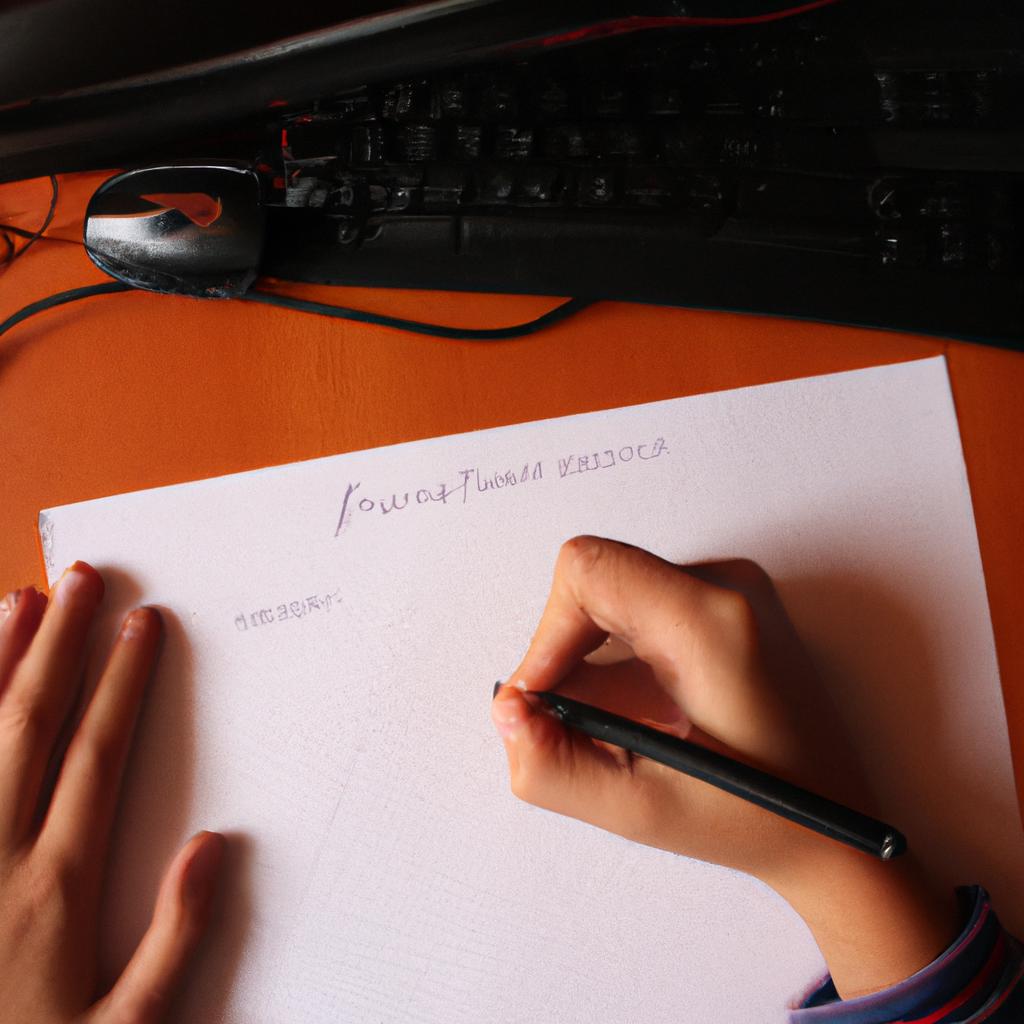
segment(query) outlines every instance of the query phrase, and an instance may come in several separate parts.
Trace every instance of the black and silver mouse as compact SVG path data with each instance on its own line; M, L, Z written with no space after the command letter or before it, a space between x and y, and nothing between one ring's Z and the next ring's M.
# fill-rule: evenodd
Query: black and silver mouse
M244 294L258 275L264 242L266 221L259 178L250 167L211 163L161 166L129 171L108 180L93 196L86 211L84 241L89 258L104 272L132 286L153 291L202 297L232 298Z

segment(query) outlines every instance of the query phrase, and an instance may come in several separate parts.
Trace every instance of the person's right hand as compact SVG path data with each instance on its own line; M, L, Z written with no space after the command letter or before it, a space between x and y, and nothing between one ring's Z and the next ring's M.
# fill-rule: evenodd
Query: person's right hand
M838 719L766 572L744 560L680 567L634 547L593 537L576 537L561 548L547 605L524 659L493 700L492 716L507 751L512 791L525 801L590 823L645 844L734 868L758 877L781 893L809 923L838 983L849 992L874 990L905 977L937 956L956 932L952 894L930 891L908 857L886 864L703 782L563 726L529 690L555 690L681 736L868 813L874 811ZM914 918L913 936L902 953L889 916ZM875 966L864 971L864 938L878 947L867 959Z
M863 797L851 780L856 768L812 668L767 575L751 561L733 561L680 568L636 547L582 536L564 544L557 561L551 593L534 638L510 681L531 690L553 689L692 740L771 773L837 798L837 790ZM820 845L820 837L756 806L660 764L592 740L543 713L539 699L524 699L520 687L504 686L492 705L495 722L506 742L513 792L527 801L587 821L646 844L742 870L768 880L792 868L793 858ZM621 661L597 666L582 659L612 637Z

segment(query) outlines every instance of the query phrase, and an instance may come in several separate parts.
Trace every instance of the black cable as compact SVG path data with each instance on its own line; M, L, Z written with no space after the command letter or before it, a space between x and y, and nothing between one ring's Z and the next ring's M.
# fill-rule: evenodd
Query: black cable
M254 291L241 296L242 300L279 306L290 309L402 330L413 333L449 339L472 340L498 340L515 338L531 334L572 315L593 304L593 300L571 299L531 321L506 327L481 329L452 327L409 320L339 306L335 306L261 291Z
M55 215L59 192L59 184L55 175L51 174L50 179L52 193L49 208L43 223L38 230L32 233L25 232L21 229L6 225L0 226L0 230L28 238L27 242L20 250L14 251L13 245L8 238L6 239L12 250L12 254L4 261L4 265L9 265L22 256L42 237L50 225Z
M501 328L481 329L450 327L409 320L269 293L256 291L239 297L247 301L279 306L285 308L441 338L463 340L504 340L529 335L570 316L592 304L590 300L572 299L528 322ZM34 314L90 296L131 290L131 286L118 281L75 289L56 294L25 307L0 324L0 335ZM54 218L59 192L57 176L50 174L52 193L49 209L42 225L36 232L30 234L22 229L0 225L0 231L10 253L3 263L8 265L21 256L42 237ZM15 250L7 231L29 239L20 250Z
M33 236L34 232L12 225L4 223L0 224L0 231L11 233L22 238L30 238Z
M74 289L52 295L22 308L0 324L0 335L24 320L39 312L96 295L133 290L131 286L119 281L112 281Z
M559 320L566 318L601 300L571 299L532 321L508 327L491 329L470 329L449 327L405 320L342 307L336 307L254 291L243 299L408 331L438 337L468 340L498 340L529 335ZM119 281L111 281L55 294L21 309L0 324L0 336L19 323L37 313L90 296L139 290ZM763 310L732 307L687 304L667 307L779 318L890 332L901 332L908 329L878 324L870 324L799 315L794 313L767 313ZM937 338L1020 350L1020 340L1015 337L991 337L944 333L913 328L914 333Z
M466 340L495 340L513 338L528 335L569 316L592 304L590 300L571 299L537 318L522 324L490 329L456 328L401 319L343 307L339 307L261 292L253 292L241 297L245 300L280 306L287 308L403 330L436 337ZM0 324L0 335L34 314L91 296L136 290L131 286L118 280L67 291L53 295L24 307Z
M36 233L16 226L4 223L0 223L0 233L10 233L24 239L31 239ZM58 236L47 236L41 235L38 240L45 242L56 242L76 245L80 246L84 244L82 241Z

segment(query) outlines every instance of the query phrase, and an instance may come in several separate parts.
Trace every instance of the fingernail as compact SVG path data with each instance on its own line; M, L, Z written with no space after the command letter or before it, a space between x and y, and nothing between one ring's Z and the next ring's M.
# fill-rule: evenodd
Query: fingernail
M142 634L149 626L151 622L158 614L155 610L144 606L134 610L127 616L122 625L121 632L122 639L133 639Z
M0 624L2 624L13 611L17 604L21 596L22 591L20 589L11 592L6 595L0 603Z
M78 594L91 584L93 576L98 578L98 573L84 562L76 561L64 572L55 589L54 597L57 604L63 606L67 605ZM101 583L100 595L102 595L102 585Z
M522 727L524 720L518 699L510 697L499 701L495 700L492 706L492 719L499 733L506 738L512 738Z
M201 906L208 901L212 893L213 885L218 875L225 845L225 838L218 833L204 832L204 836L216 836L215 840L207 839L193 857L188 865L184 882L184 889L187 900L194 905Z
M492 696L492 700L497 697L500 689L503 685L508 685L525 693L529 692L526 682L521 679L514 681L509 680L506 684L499 680L494 685Z

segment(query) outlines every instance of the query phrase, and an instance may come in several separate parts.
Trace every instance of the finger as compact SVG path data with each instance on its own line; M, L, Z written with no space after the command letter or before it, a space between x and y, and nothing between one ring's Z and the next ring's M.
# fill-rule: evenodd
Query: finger
M577 664L558 684L558 691L565 695L622 716L634 719L667 724L684 721L685 717L675 700L658 681L651 667L634 656L625 660L602 664L587 658ZM610 645L605 644L599 649L603 651Z
M559 682L557 691L581 701L662 730L684 737L694 728L672 696L658 680L650 666L636 657L631 647L618 637L610 636L603 644L585 657L573 671Z
M594 537L578 537L564 544L559 554L551 591L537 630L522 663L511 678L534 690L554 688L607 634L623 640L651 668L691 722L736 748L757 750L764 743L752 733L765 726L763 687L757 668L759 633L750 600L738 591L717 585L639 548ZM699 573L707 577L711 567L702 566Z
M46 605L46 598L33 588L26 588L7 595L0 604L0 700L16 665L24 655L37 630Z
M76 562L62 577L26 653L17 664L0 703L0 755L5 759L5 771L0 777L0 838L17 840L27 833L34 817L45 772L58 733L77 692L84 646L93 615L103 593L103 582L96 570L82 562Z
M174 859L161 884L151 923L129 963L108 994L97 1003L89 1017L90 1024L156 1024L165 1016L191 955L206 929L216 881L226 842L219 833L202 832L192 838Z
M612 665L635 658L635 653L623 639L613 636L608 636L602 645L589 653L585 658L586 664L597 665Z
M695 800L701 801L700 783L612 744L604 744L561 724L538 698L504 685L492 702L492 716L502 738L508 758L512 794L530 804L577 819L648 845L659 845L657 834L665 831L666 800L671 800L673 827L684 827Z
M503 741L508 759L512 793L529 803L605 827L610 825L609 812L615 816L615 831L621 831L622 809L627 804L637 760L627 751L609 745L599 744L575 730L566 728L544 709L538 697L531 697L512 686L501 687L492 701L492 719Z
M90 701L66 753L40 839L61 862L99 875L103 868L124 771L141 702L156 657L161 629L159 614L152 608L139 608L127 616Z

